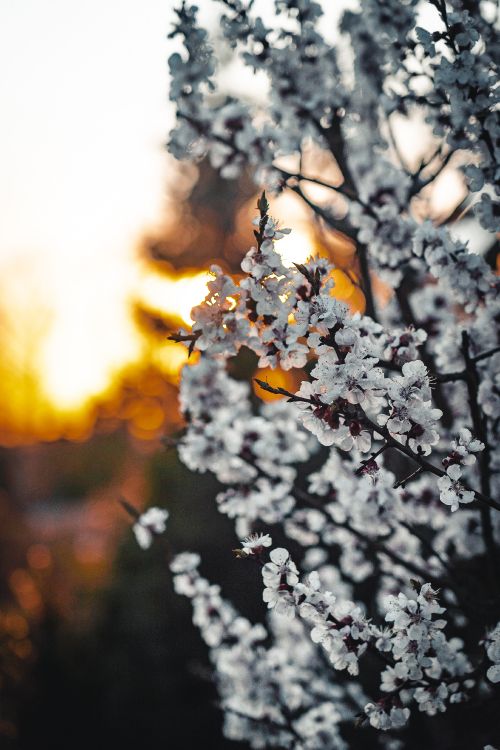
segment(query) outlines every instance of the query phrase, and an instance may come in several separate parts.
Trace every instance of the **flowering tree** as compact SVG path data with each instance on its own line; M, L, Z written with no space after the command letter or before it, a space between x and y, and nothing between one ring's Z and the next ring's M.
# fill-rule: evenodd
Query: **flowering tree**
M242 261L242 277L232 278L215 266L206 301L193 309L193 327L175 335L200 357L183 371L179 400L187 425L178 447L181 460L194 472L212 472L225 488L215 497L220 512L233 519L240 544L234 565L257 563L261 570L267 625L249 623L200 573L197 553L180 553L171 562L176 591L192 599L194 621L210 649L227 737L248 742L253 748L418 748L414 737L436 737L428 727L444 712L470 711L476 748L490 747L499 737L494 707L500 680L500 524L498 435L500 411L499 280L486 259L457 237L450 222L438 226L422 211L422 194L452 159L459 159L469 190L466 204L486 231L498 232L499 122L494 4L475 0L364 0L358 10L344 11L335 44L323 36L321 5L311 0L275 0L271 22L257 16L253 0L220 0L222 33L236 55L270 86L258 102L226 96L217 86L217 62L206 31L198 25L196 7L181 3L171 38L180 37L184 48L169 58L177 120L169 145L176 157L196 160L206 156L230 179L249 167L269 194L291 189L330 228L341 231L355 242L367 314L354 314L336 297L331 263L321 257L287 268L276 244L288 232L271 217L265 192L258 201L253 246ZM299 371L302 384L296 392L257 378L257 386L283 399L257 404L248 383L229 376L228 363L244 346L257 354L259 366ZM394 112L401 118L422 114L434 134L435 150L412 172L398 150L392 132ZM332 156L343 176L336 185L302 172L304 152L312 146ZM136 521L136 536L143 547L165 527L166 515L151 510ZM391 301L382 307L370 288L373 273L395 289ZM317 204L307 187L320 185L329 197ZM430 30L416 17L430 7ZM435 747L473 747L456 742Z

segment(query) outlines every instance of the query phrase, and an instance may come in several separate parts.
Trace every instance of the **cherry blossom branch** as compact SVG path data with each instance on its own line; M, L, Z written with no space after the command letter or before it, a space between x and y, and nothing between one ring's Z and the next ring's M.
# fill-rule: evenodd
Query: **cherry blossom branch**
M346 530L355 536L367 546L375 552L386 555L390 559L397 564L403 567L411 573L425 580L428 580L439 588L441 582L429 577L429 572L414 563L408 561L401 557L394 551L387 547L379 540L373 539L357 529L347 521L341 522L329 517L330 522L335 526ZM306 505L324 513L325 510L324 505L321 501L300 487L293 486L293 495L299 500ZM263 390L276 394L283 395L290 395L282 388L274 388L263 381L256 379L255 380ZM245 456L245 461L255 468L259 475L269 479L269 475L253 461ZM384 445L374 454L374 458L384 451L388 446ZM296 396L295 401L304 401L309 403L309 399L304 399Z
M307 197L299 185L286 186L294 192L319 216L333 229L341 232L357 243L357 251L362 282L362 290L365 296L366 304L366 313L376 321L377 316L369 269L367 247L356 240L357 232L353 232L353 227L344 220L334 220L330 214ZM345 180L346 186L333 186L318 179L292 173L273 164L273 168L282 175L285 180L290 179L309 181L330 189L350 199L358 202L370 215L375 216L369 205L362 202L354 188L354 184L351 176ZM188 122L202 135L213 139L232 149L236 153L240 153L233 142L213 132L205 133L206 126L194 118L182 112L178 112L178 116ZM347 163L345 159L338 158L334 155L346 179Z
M302 402L312 404L312 402L310 398L303 397L293 394L287 390L281 387L276 387L272 386L268 383L257 378L254 378L255 381L263 390L272 394L286 396L289 401L298 402Z
M439 477L445 476L446 472L430 463L421 456L415 453L408 447L400 443L392 437L387 429L376 424L370 420L363 411L363 418L366 424L372 428L374 432L381 434L387 439L391 446L403 453L417 463L423 470L434 474ZM499 504L483 493L464 485L464 489L468 491L472 491L477 499L482 503L490 507L500 511L500 504Z
M470 616L474 616L475 612L480 604L479 600L470 597L457 579L450 566L434 548L430 542L412 526L397 518L398 524L404 527L411 535L415 536L428 551L432 555L438 560L448 576L448 580L434 578L429 571L403 558L396 552L385 545L381 541L367 536L353 526L347 521L339 522L329 516L329 520L335 527L344 529L355 536L367 547L377 554L384 554L396 564L404 568L421 579L432 583L434 587L439 588L445 585L454 593L458 601ZM298 487L294 487L293 492L294 496L311 507L324 512L324 505L312 495Z
M364 411L360 407L360 418L367 426L371 428L373 434L378 434L384 437L389 445L404 454L418 464L422 470L426 471L440 477L446 476L446 472L426 460L420 455L415 453L407 446L398 442L390 433L387 428L376 424L368 417ZM315 405L312 399L298 396L281 387L276 388L267 383L256 379L256 382L268 392L287 397L288 401L293 402L298 401L308 403L315 407ZM481 492L464 485L465 490L473 492L476 498L482 503L490 507L500 511L500 504L499 504Z
M406 325L418 328L411 306L408 299L408 290L403 282L396 288L395 293L398 304L400 308L401 314ZM443 413L443 424L448 427L451 426L452 417L448 401L442 389L438 386L435 390L434 399L437 406ZM430 373L435 372L435 364L433 358L429 353L427 349L426 342L423 342L420 351L420 357Z

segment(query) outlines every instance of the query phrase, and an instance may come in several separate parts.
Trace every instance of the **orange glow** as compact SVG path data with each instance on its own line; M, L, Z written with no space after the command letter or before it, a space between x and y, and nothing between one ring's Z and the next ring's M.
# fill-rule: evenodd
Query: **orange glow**
M31 642L26 639L21 641L11 644L11 648L18 658L22 659L26 659L32 655L33 649Z
M365 296L359 285L359 280L354 272L350 270L349 274L339 269L334 269L331 274L335 282L335 285L332 291L333 296L346 303L353 314L357 312L364 313L366 304Z
M285 371L279 368L275 369L269 368L258 369L255 374L259 379L269 383L274 387L281 387L293 393L299 389L301 381L304 376L303 371L295 369ZM271 401L280 400L285 397L265 391L254 380L252 380L254 391L259 398L264 401Z
M170 318L173 327L190 325L190 309L205 298L210 274L206 271L194 270L179 274L172 271L162 274L131 266L136 287L127 292L128 282L122 268L115 283L122 286L120 301L115 294L98 296L86 304L78 299L81 292L60 268L61 278L36 262L3 267L5 283L2 290L0 332L4 353L0 366L3 396L0 411L0 444L13 445L40 440L56 440L62 436L70 440L86 440L91 434L95 424L94 401L110 401L127 367L133 362L152 362L169 380L176 380L181 366L188 360L185 346L164 340L155 346L145 346L144 335L133 320L130 302L131 297L149 311ZM133 417L137 435L151 434L153 426L161 427L163 420L157 405L146 405ZM116 331L113 340L106 334L110 329Z
M197 224L218 243L222 231L216 220L203 224L198 209L185 205L202 168L191 165L180 168L160 154L172 112L164 93L167 85L165 30L172 19L171 3L156 1L141 4L126 0L119 14L112 3L83 4L76 18L65 2L3 3L0 52L3 70L2 165L0 199L3 209L0 230L0 382L0 444L8 446L63 438L78 442L89 438L103 412L109 424L124 421L134 437L149 438L170 423L164 396L145 393L142 407L119 402L130 373L154 368L173 386L188 355L185 346L166 341L166 335L144 336L131 309L131 301L175 326L190 326L190 308L203 299L209 274L204 266L178 272L169 267L161 275L140 264L134 251L141 239L168 225L171 257L178 257ZM276 244L286 266L314 255L328 254L337 266L335 295L347 302L353 311L364 310L365 299L357 284L341 273L353 270L355 245L336 231L324 236L299 196L285 191L272 202L272 213L293 230ZM420 116L391 115L398 147L413 170L436 144L430 128ZM331 153L308 141L301 154L278 158L278 166L339 186L343 177ZM457 158L425 192L420 213L440 217L463 197L464 184L458 169L461 161ZM308 198L340 215L345 208L344 197L306 180L300 184ZM248 219L255 214L255 195L241 209L234 223L239 237L250 237ZM229 66L223 74L224 86L237 94L241 89L241 68ZM250 95L262 93L260 81L251 75L246 83ZM374 279L378 299L390 293ZM20 57L17 41L21 37L27 41ZM220 258L228 257L220 241Z
M12 331L4 331L9 343L19 338L19 325L22 320L28 336L25 346L30 354L28 371L23 370L23 345L13 352L17 359L7 367L3 363L4 402L0 427L0 441L7 445L42 439L48 441L64 436L68 440L81 441L90 437L95 426L95 400L110 406L103 411L128 423L130 434L139 439L150 439L168 428L164 402L160 403L154 394L147 395L148 384L141 381L136 400L128 400L118 415L116 399L120 383L131 362L148 362L171 383L176 384L181 368L188 359L187 349L181 344L168 341L166 333L149 346L133 321L130 306L123 306L117 322L115 347L106 348L107 337L101 343L96 330L94 344L89 351L82 337L73 332L71 318L64 315L64 310L71 307L72 286L65 288L64 293L43 304L33 296L34 306L30 308L22 294L16 298L17 286L6 285L5 307L12 319ZM137 284L130 297L148 313L167 319L172 328L191 325L190 310L204 299L211 276L210 272L197 269L179 272L165 265L161 274L144 265L135 269ZM309 225L299 216L296 222L299 228L283 238L277 245L287 265L304 261L319 250ZM336 243L340 258L345 260L345 270L338 268L331 273L335 281L334 295L348 303L352 311L364 310L364 297L352 272L347 273L347 261L352 262L352 247L345 243ZM34 550L29 564L36 569L43 568L42 551ZM295 202L281 202L285 214L295 211ZM107 303L99 312L109 322ZM36 273L31 281L36 287Z
M6 633L12 637L21 640L27 637L29 630L27 621L23 616L16 612L7 612L2 619L2 626Z
M52 555L49 547L43 544L32 544L27 551L27 560L30 567L38 571L49 569L52 563Z
M0 408L0 445L15 445L63 438L72 441L86 441L104 420L108 430L125 423L130 434L138 440L150 440L179 425L179 416L175 408L175 390L181 369L188 359L187 347L168 340L168 331L192 325L191 309L205 298L211 274L204 268L176 269L163 260L160 267L140 259L132 253L121 256L111 255L103 264L71 266L56 253L46 261L35 255L0 262L4 282L0 304L0 338L6 354L0 363L4 394ZM295 195L283 194L275 202L272 212L293 230L275 245L287 267L322 253L332 257L338 267L333 273L336 284L334 295L347 302L353 311L364 309L364 298L352 273L354 248L351 243L335 234L319 238L309 212ZM32 569L41 570L49 564L41 550L31 550L28 562ZM154 384L155 393L147 391L152 385L139 374L154 370L164 380L163 385ZM255 202L253 198L240 212L238 220L247 226L250 211L254 214Z
M148 337L134 319L133 306L158 319L167 321L171 329L191 326L191 309L205 298L211 274L206 270L195 268L178 271L164 262L160 273L134 256L112 256L95 268L90 263L73 267L57 253L43 262L39 256L26 256L1 262L4 282L0 304L0 336L6 355L0 364L4 395L0 410L0 443L6 445L65 439L79 442L88 439L95 428L97 402L101 411L126 422L132 435L140 439L149 439L168 427L165 408L142 391L117 414L117 399L123 380L130 367L153 366L171 383L177 383L180 370L189 357L185 346L167 340L167 333ZM308 213L293 196L278 198L275 214L283 217L283 225L293 225L294 230L277 244L286 265L304 261L317 251ZM34 568L38 566L36 554Z
M334 279L335 285L333 291L334 296L339 299L346 300L353 295L356 287L355 286L352 279L343 271L339 269L334 269L331 274L332 278Z
M197 270L179 275L172 274L144 274L139 283L139 297L150 309L175 318L182 324L190 326L192 322L191 309L202 301L208 292L207 283L213 278L209 272Z
M366 305L366 300L363 292L360 287L355 286L353 289L353 293L346 299L344 300L348 305L350 310L353 314L357 312L364 313Z
M31 615L36 616L40 614L42 606L42 601L40 593L36 587L32 578L28 572L22 569L17 569L10 575L9 582L12 590L15 595L20 606L24 611Z

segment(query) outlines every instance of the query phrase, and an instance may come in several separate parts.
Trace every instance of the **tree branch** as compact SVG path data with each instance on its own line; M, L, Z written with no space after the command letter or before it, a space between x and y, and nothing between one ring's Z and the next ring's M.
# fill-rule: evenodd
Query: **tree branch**
M484 449L478 456L478 463L480 468L481 482L481 490L486 495L490 494L491 477L490 456L490 446L488 440L487 427L485 415L481 411L477 399L479 384L479 376L476 366L476 362L470 356L470 344L468 332L462 331L462 351L466 366L466 382L472 421L475 434L484 444ZM483 531L483 535L490 562L490 576L492 584L500 590L497 573L500 568L500 561L499 552L496 546L494 537L490 511L489 507L482 507L480 511Z
M447 476L445 471L434 465L425 459L420 455L415 453L407 446L397 441L389 432L387 428L376 424L369 418L363 410L359 407L360 412L359 417L372 431L372 435L377 434L385 438L389 446L394 448L405 455L416 463L425 471L433 474L439 477ZM268 383L264 383L265 390L274 394L286 396L290 402L304 402L316 406L312 399L298 396L281 387L277 388L272 386ZM464 484L464 489L473 492L476 499L487 506L500 511L500 505L482 492L473 489ZM255 380L262 387L263 381ZM340 411L339 416L344 416Z

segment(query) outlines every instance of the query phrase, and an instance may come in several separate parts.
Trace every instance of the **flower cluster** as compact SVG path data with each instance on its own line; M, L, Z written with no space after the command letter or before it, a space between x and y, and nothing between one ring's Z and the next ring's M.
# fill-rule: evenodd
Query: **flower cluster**
M175 591L191 599L193 608L193 620L209 648L222 708L225 715L224 733L230 739L249 742L252 747L294 748L299 746L327 750L333 746L348 750L339 732L339 722L353 717L352 703L364 701L362 691L338 686L324 671L320 658L312 642L303 638L304 633L300 621L279 617L270 619L269 632L261 625L253 625L222 598L219 587L212 585L198 573L200 558L192 553L181 553L171 562ZM278 554L279 562L270 564L280 568L286 564ZM289 570L286 574L293 583L293 573Z
M163 534L166 529L166 523L170 513L166 509L162 509L155 507L151 507L137 518L133 526L133 531L135 535L137 542L142 549L148 549L151 545L155 536Z
M219 587L211 585L198 573L199 557L191 552L178 555L171 564L176 591L192 600L193 620L208 644L226 717L226 735L234 739L248 739L255 748L263 741L269 746L297 747L297 738L307 738L306 747L328 748L333 737L340 747L347 747L338 733L338 720L353 715L348 703L361 705L371 726L383 730L400 728L407 723L411 710L407 705L414 702L419 710L431 715L444 710L447 702L463 701L474 682L466 677L472 670L457 639L448 641L442 632L446 621L432 619L445 611L437 602L437 595L429 583L422 585L415 599L400 594L389 599L386 620L390 628L380 628L367 620L359 606L347 600L339 601L332 592L324 589L318 573L313 571L301 580L287 549L275 548L261 571L264 584L263 599L274 614L269 623L273 644L266 648L267 631L260 625L253 626L222 599ZM375 702L367 701L365 694L348 683L337 683L330 672L324 670L314 644L318 644L325 653L332 670L345 671L352 677L359 676L361 658L380 654L392 663L381 673L381 691L386 694ZM496 644L496 630L487 640L488 655L494 659L492 644ZM310 642L304 641L303 622L310 634ZM314 675L314 685L307 681Z
M487 669L487 677L492 683L496 683L500 682L500 623L498 623L485 639L485 645L487 657L494 664Z
M446 5L439 5L442 25L440 30L432 34L422 28L417 28L416 33L428 59L429 73L433 85L432 96L435 113L428 116L436 135L445 136L450 149L470 149L480 153L482 162L467 167L466 171L472 191L479 191L488 180L494 184L498 177L493 144L497 141L499 133L498 119L493 114L500 100L497 83L498 61L492 51L494 46L492 30L482 17L475 18L467 11L446 13ZM491 196L483 194L482 209L479 213L482 224L492 231L499 231L498 217L491 208ZM489 208L485 210L485 203L489 204Z
M469 429L462 427L457 440L451 442L452 451L442 462L446 470L446 475L437 480L440 493L440 499L445 505L449 505L452 511L456 511L461 503L471 503L474 498L474 491L466 490L461 482L463 467L474 464L476 460L475 453L484 450L484 444L473 437Z
M349 314L348 306L336 299L331 265L321 258L286 269L275 246L284 232L270 215L265 195L259 200L255 234L257 242L242 262L243 277L238 282L216 270L206 299L194 310L192 334L179 337L202 355L197 363L184 367L179 399L187 429L179 444L179 456L193 471L211 471L226 487L216 497L219 510L234 520L238 535L248 535L235 552L240 559L254 559L262 564L263 598L273 617L299 618L334 669L360 679L363 665L378 654L385 665L380 678L380 697L361 706L370 727L385 730L405 727L413 707L430 716L443 712L452 704L466 700L474 684L471 665L460 638L447 639L443 633L445 620L433 617L443 613L432 584L421 585L415 598L408 589L409 572L443 582L448 599L454 604L463 591L448 579L449 566L458 551L464 560L485 553L484 541L478 530L477 511L471 510L452 523L446 511L478 499L491 502L470 486L475 482L476 455L486 447L465 425L457 428L446 453L442 447L449 433L440 423L444 412L434 405L433 382L427 365L419 358L428 340L425 332L413 325L392 333L366 316ZM226 362L244 346L256 352L258 365L300 369L307 363L308 374L294 393L257 379L260 388L288 398L254 407L248 384L229 377ZM263 560L272 538L260 528L281 523L285 535L304 549L304 568L310 572L302 579L286 548L271 549L269 562ZM375 606L382 614L389 595L388 628L375 626L355 597L358 585L377 580ZM260 730L269 732L265 743L286 742L283 716L269 717L259 714ZM418 466L407 489L400 488L407 480L397 480L397 465L386 458L391 450ZM321 466L309 475L305 491L297 468L318 454L318 444L330 448ZM471 375L464 369L457 377L459 387L488 367L489 357L479 357ZM452 366L461 367L475 349L463 350L459 334ZM491 305L488 316L471 320L469 337L491 319ZM482 329L473 347L491 346L491 337ZM249 736L226 728L242 724L233 716L225 723L227 736ZM459 422L468 419L468 411L460 401L455 409ZM193 589L184 576L179 579L181 588ZM437 451L441 464L427 462ZM476 394L471 408L481 408ZM430 529L423 536L418 529L424 525ZM200 606L194 598L195 621ZM431 285L431 299L438 299Z
M252 414L249 388L246 383L236 381L228 376L222 362L216 359L202 358L198 364L185 368L180 391L181 408L188 423L187 431L179 444L179 456L188 467L199 472L211 471L219 481L229 487L217 495L219 510L235 520L239 536L249 534L257 519L269 524L280 522L295 505L292 488L297 472L294 464L306 461L315 449L314 443L294 417L294 407L282 402L269 403L262 407L259 415ZM210 399L206 400L206 391L210 390Z
M411 715L412 747L430 736L425 722L456 704L482 727L480 736L458 737L449 718L443 745L468 748L495 740L488 703L499 679L498 568L500 537L500 374L500 278L495 271L494 232L498 231L498 97L496 39L490 4L432 1L429 19L416 0L369 0L342 14L339 35L329 38L323 3L313 0L274 0L267 15L259 16L259 4L242 0L213 0L219 9L225 59L255 71L260 96L236 96L225 90L210 35L199 26L196 8L182 1L171 37L183 44L169 60L177 121L170 138L170 151L193 162L206 156L224 177L234 178L248 168L259 187L276 192L290 190L314 212L324 228L342 231L357 247L355 273L367 304L363 314L336 297L334 263L321 256L288 267L281 258L280 241L291 231L272 216L265 192L258 198L252 245L236 278L214 265L206 298L192 310L193 327L175 334L197 358L182 371L179 400L186 427L178 443L180 459L194 472L211 472L222 486L216 497L218 510L233 520L239 545L235 565L261 566L267 622L259 626L240 616L198 572L199 558L191 552L180 555L172 563L176 591L192 599L194 621L209 647L228 737L256 748L279 747L301 750L376 746L400 750ZM430 204L438 176L456 167L465 177L466 199L438 222ZM426 122L434 141L415 168L401 151L395 129L401 120ZM167 516L138 520L134 529L143 547L163 528ZM255 394L248 383L236 377L241 349L250 350L256 367ZM342 176L331 186L310 166L312 154L319 154L318 165L335 163ZM384 294L372 293L373 270L386 283ZM259 367L280 370L280 377L258 378ZM264 403L255 396L267 392L282 399ZM323 196L318 204L309 184L317 183ZM485 231L478 243L478 219ZM283 546L272 548L271 534Z
M499 288L499 281L486 262L480 255L470 252L464 243L451 237L449 232L442 228L437 228L431 222L427 221L415 229L413 237L413 252L417 258L423 257L430 271L451 293L458 302L465 305L465 309L470 312L480 302L484 302L494 305L498 304Z

